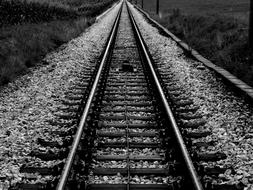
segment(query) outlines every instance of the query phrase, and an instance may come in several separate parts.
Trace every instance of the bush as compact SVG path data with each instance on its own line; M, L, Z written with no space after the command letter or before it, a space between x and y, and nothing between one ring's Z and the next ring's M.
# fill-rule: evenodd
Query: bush
M64 43L78 36L88 26L95 20L93 17L99 14L117 0L49 0L22 0L2 0L0 3L0 28L0 50L0 85L5 84L14 79L19 75L25 73L29 67L35 66L40 59L46 54ZM89 8L79 11L74 6L85 6Z
M172 14L160 19L156 17L155 19L177 36L183 40L187 43L193 48L200 52L200 54L214 62L216 64L228 70L235 75L243 80L250 85L253 86L253 71L252 67L248 64L249 54L248 45L247 43L248 39L248 35L247 30L243 29L248 27L243 23L241 23L233 18L223 17L216 15L207 16L197 15L184 15L178 10L174 10Z
M94 19L81 18L74 21L73 20L65 21L54 21L49 23L39 24L29 24L21 26L15 26L4 28L3 27L0 33L0 84L5 84L12 80L17 76L26 72L28 68L36 65L38 60L44 55L50 51L54 49L60 45L76 37L85 30L85 29Z

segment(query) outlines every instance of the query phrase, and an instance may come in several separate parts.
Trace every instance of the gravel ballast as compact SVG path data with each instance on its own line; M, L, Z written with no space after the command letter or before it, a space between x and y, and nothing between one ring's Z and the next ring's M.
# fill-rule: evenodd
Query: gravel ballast
M184 54L183 50L172 40L160 34L156 28L149 24L145 17L134 8L131 6L135 18L146 43L153 58L158 64L159 71L168 71L174 75L174 79L187 93L196 105L200 107L199 112L204 114L206 122L204 129L212 131L212 135L202 139L198 139L198 141L215 141L215 146L208 149L203 149L200 151L217 152L224 152L227 156L227 158L216 162L202 163L203 165L220 166L228 168L234 168L234 172L228 169L225 173L219 175L219 180L212 182L214 183L233 184L241 184L245 185L245 189L251 190L253 187L253 115L252 106L246 103L242 98L235 95L233 91L223 83L221 79L217 77L215 73L205 67L201 63L188 58Z
M54 52L44 58L44 64L31 69L29 73L19 78L15 81L2 88L0 92L0 158L0 189L7 189L17 183L24 182L25 174L20 172L20 167L24 164L32 163L38 166L50 166L62 161L43 161L35 157L28 156L35 149L45 150L46 148L40 146L37 142L37 138L44 138L62 141L50 133L44 132L54 129L58 130L56 126L51 126L48 121L54 119L54 115L59 108L64 107L62 101L66 92L70 91L70 86L75 86L75 82L78 82L78 75L80 75L92 67L97 63L97 59L100 55L117 14L120 4L118 4L108 13L87 29L85 33L61 47L57 52ZM50 175L43 178L37 174L30 174L34 176L31 184L45 180L50 179Z

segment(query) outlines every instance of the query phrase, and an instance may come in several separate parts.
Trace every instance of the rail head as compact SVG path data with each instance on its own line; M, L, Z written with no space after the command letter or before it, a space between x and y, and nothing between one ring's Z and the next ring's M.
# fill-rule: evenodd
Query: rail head
M69 153L64 167L60 178L56 189L59 190L64 190L66 184L68 179L69 174L71 170L73 161L74 161L77 149L84 129L85 123L87 119L88 113L90 109L99 81L102 71L106 63L108 55L112 46L113 46L113 42L115 38L117 32L117 28L118 26L121 13L123 4L122 0L121 3L118 14L117 15L111 31L109 36L109 40L107 42L105 50L101 61L97 72L90 92L81 117L76 134L73 141L70 152Z
M182 154L190 176L195 190L203 190L203 188L196 171L187 149L180 131L178 127L174 116L168 102L159 80L154 68L150 57L144 41L142 37L139 29L129 7L128 2L127 5L128 10L132 24L134 31L136 34L137 40L139 43L143 53L145 57L145 61L146 61L150 70L160 97L162 101L164 107L168 118L172 127L173 131L175 135Z

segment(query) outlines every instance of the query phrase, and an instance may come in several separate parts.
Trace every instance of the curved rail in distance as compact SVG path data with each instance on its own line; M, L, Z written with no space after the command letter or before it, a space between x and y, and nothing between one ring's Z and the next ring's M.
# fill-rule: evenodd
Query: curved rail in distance
M76 151L78 147L83 131L84 127L88 114L90 108L94 97L102 71L103 68L106 62L108 55L113 44L113 41L116 35L117 29L119 23L119 19L121 14L122 8L123 3L121 2L122 3L112 28L109 39L108 43L107 43L105 51L101 62L97 73L88 98L79 124L78 127L75 137L72 144L71 149L69 153L60 179L56 189L59 190L64 190L72 165L74 159L76 154Z
M182 136L180 131L178 127L174 116L172 112L168 102L160 84L159 80L154 69L150 58L143 39L141 35L140 31L138 27L130 10L128 3L127 4L128 11L133 27L134 31L136 34L136 38L138 41L140 45L144 55L147 63L152 74L152 76L155 82L159 95L162 100L167 116L169 119L172 128L177 140L186 165L193 184L195 190L203 190L203 188L196 171L192 161L186 147Z

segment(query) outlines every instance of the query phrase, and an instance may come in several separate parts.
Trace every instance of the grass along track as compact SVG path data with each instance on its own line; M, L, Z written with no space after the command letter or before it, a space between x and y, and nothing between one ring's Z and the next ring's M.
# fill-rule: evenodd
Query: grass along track
M55 3L48 3L45 1L41 2L35 1L15 1L1 1L0 5L0 18L7 18L6 22L14 21L6 24L0 28L0 85L6 84L13 80L18 76L25 73L29 70L28 68L36 66L45 55L56 48L81 34L89 26L94 22L95 17L115 2L115 0L109 0L104 2L96 1L96 3L88 1L84 2L79 6L83 9L78 12L77 8L69 5L65 5L59 1ZM12 9L16 11L1 11L5 6L1 6L6 2L8 5L8 9ZM30 9L27 13L26 9Z
M90 17L95 16L99 14L113 2L113 0L106 0L90 1L88 0L80 2L81 1L74 1L67 2L59 0L54 2L46 1L47 0L41 1L32 0L28 1L18 0L17 1L9 0L4 0L0 2L0 27L8 25L17 25L25 23L35 23L48 22L54 20L64 20L78 18L79 16L83 16Z

